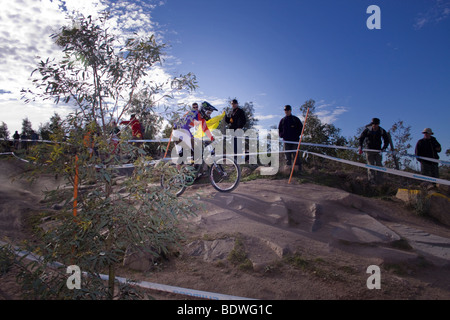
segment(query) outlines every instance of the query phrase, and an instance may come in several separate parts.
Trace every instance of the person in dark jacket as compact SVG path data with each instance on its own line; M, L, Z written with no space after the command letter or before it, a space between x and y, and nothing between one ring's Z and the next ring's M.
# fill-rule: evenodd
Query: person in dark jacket
M425 128L422 132L425 136L417 142L415 150L415 156L430 158L435 159L439 159L438 153L441 152L441 146L435 137L431 137L434 134L430 128ZM424 159L418 159L421 164L421 174L429 176L439 178L439 164L436 162L428 161Z
M27 150L28 148L28 142L29 138L25 132L21 132L23 133L20 136L21 143L20 144L20 148L24 150Z
M244 110L240 108L237 100L233 99L231 103L232 109L229 114L225 116L225 122L229 125L229 129L234 130L243 129L246 123L246 116ZM242 143L245 147L244 135L236 134L233 140L234 149L234 154L238 154L238 135L241 140L242 138ZM235 161L238 162L237 156L234 157ZM240 159L244 159L242 156L238 158Z
M14 136L13 134L14 144L14 149L17 150L19 149L20 145L20 135L17 130L16 132L15 130Z
M382 155L380 151L385 151L389 145L390 141L387 133L380 125L380 119L376 118L373 118L371 123L367 125L365 129L361 134L359 140L359 154L362 154L362 150L364 142L367 142L367 149L376 150L381 150L379 151L366 151L366 159L368 164L376 166L382 167ZM380 183L382 180L382 172L368 169L368 176L369 182L374 183ZM381 146L384 141L383 147Z
M32 140L32 145L36 145L37 143L38 138L39 140L39 135L33 130L31 131L31 135L30 139Z
M229 115L226 115L225 118L226 123L229 124L229 129L233 129L234 130L239 129L243 129L246 123L246 116L244 110L240 108L237 100L233 99L231 105L232 103L232 109Z
M292 114L292 109L290 105L286 105L284 108L285 113L285 117L281 119L278 127L279 135L284 141L284 150L289 152L285 152L286 165L292 165L292 159L295 158L295 153L288 151L297 150L298 144L288 142L299 142L303 127L303 125L300 119ZM299 156L298 156L295 164L301 169L301 161Z

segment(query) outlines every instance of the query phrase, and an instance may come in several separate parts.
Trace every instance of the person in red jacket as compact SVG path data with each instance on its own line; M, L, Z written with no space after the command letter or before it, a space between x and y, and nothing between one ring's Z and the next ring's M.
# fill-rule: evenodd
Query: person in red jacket
M141 125L139 121L135 116L135 114L132 114L129 121L122 121L119 123L124 125L128 125L131 127L132 131L132 135L134 140L139 140L143 138L142 128Z

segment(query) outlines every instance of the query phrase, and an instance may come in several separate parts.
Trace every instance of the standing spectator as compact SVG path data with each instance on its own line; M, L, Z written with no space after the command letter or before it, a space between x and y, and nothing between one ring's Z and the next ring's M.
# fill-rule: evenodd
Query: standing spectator
M20 135L17 130L16 130L13 136L14 149L17 150L18 150L20 145L19 138L20 140Z
M135 140L139 140L143 138L142 128L140 123L138 119L136 118L135 114L132 114L129 121L123 121L119 123L122 125L128 125L131 127L133 139Z
M435 159L439 159L438 153L441 152L441 146L435 137L432 137L433 133L431 128L425 128L422 132L425 136L417 142L415 150L415 156L430 158ZM423 159L418 159L421 164L421 174L429 176L439 178L439 170L438 163L430 161Z
M389 137L387 133L380 125L380 119L376 118L373 118L371 123L367 125L365 129L361 134L359 140L359 154L362 154L362 150L364 142L367 141L367 148L373 150L380 150L378 151L366 151L366 159L368 164L376 166L382 167L382 156L381 151L385 151L389 145ZM378 171L368 169L368 179L370 183L376 184L382 182L382 173ZM382 142L384 143L382 148Z
M240 108L237 100L233 99L231 103L232 107L232 109L228 116L226 114L225 119L226 123L229 124L229 129L233 129L234 130L239 129L243 129L246 123L246 116L244 111Z
M143 134L141 125L139 121L136 117L135 114L132 114L129 121L121 121L120 124L128 125L131 127L132 135L132 140L139 140L143 139ZM130 154L130 160L131 162L134 157L135 159L139 157L139 152L136 148L131 156ZM142 144L142 142L132 142L132 145L138 148L141 148Z
M303 125L300 119L292 114L292 109L290 105L286 105L284 108L285 113L285 117L281 119L278 127L279 135L284 141L284 147L285 153L286 165L292 165L292 158L296 158L295 157L294 153L288 151L297 150L298 144L288 142L299 142L303 127ZM301 170L301 161L299 156L297 159L295 165L299 167L299 170Z
M38 144L37 143L38 138L39 140L39 136L33 129L31 132L31 137L32 143L30 144L34 145Z
M233 99L231 103L232 107L232 108L231 112L227 115L225 117L225 122L229 125L229 129L235 130L239 129L243 129L246 123L246 116L244 110L240 108L237 100ZM234 149L234 155L238 154L238 136L235 133L233 141ZM242 139L242 143L244 144L244 138L243 134L241 138L241 135L239 138ZM237 156L235 156L235 160L237 163Z
M27 133L23 132L22 133L20 137L21 141L21 149L26 150L28 149L28 141L26 141L30 138L25 134Z

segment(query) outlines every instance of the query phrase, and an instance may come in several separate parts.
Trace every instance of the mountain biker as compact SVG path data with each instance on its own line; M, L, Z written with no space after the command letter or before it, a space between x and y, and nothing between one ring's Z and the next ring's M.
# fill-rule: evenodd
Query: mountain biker
M194 109L190 111L178 122L174 124L174 136L178 137L180 140L185 142L188 148L192 151L193 147L194 138L190 130L192 128L199 124L200 124L202 130L208 137L213 143L214 138L209 129L206 122L210 119L213 111L219 111L209 103L205 101L201 104L199 111ZM183 150L179 144L175 146L180 157L183 157Z

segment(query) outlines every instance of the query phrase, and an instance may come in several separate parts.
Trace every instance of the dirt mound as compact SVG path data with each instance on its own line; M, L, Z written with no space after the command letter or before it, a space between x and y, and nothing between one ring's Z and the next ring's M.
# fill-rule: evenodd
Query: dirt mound
M23 222L24 218L32 212L38 211L43 205L40 203L45 197L44 191L52 190L62 183L52 175L41 175L37 181L33 183L29 180L32 167L26 163L15 159L2 158L0 161L0 238L6 237L15 240L24 240L27 236L24 232L24 227Z

